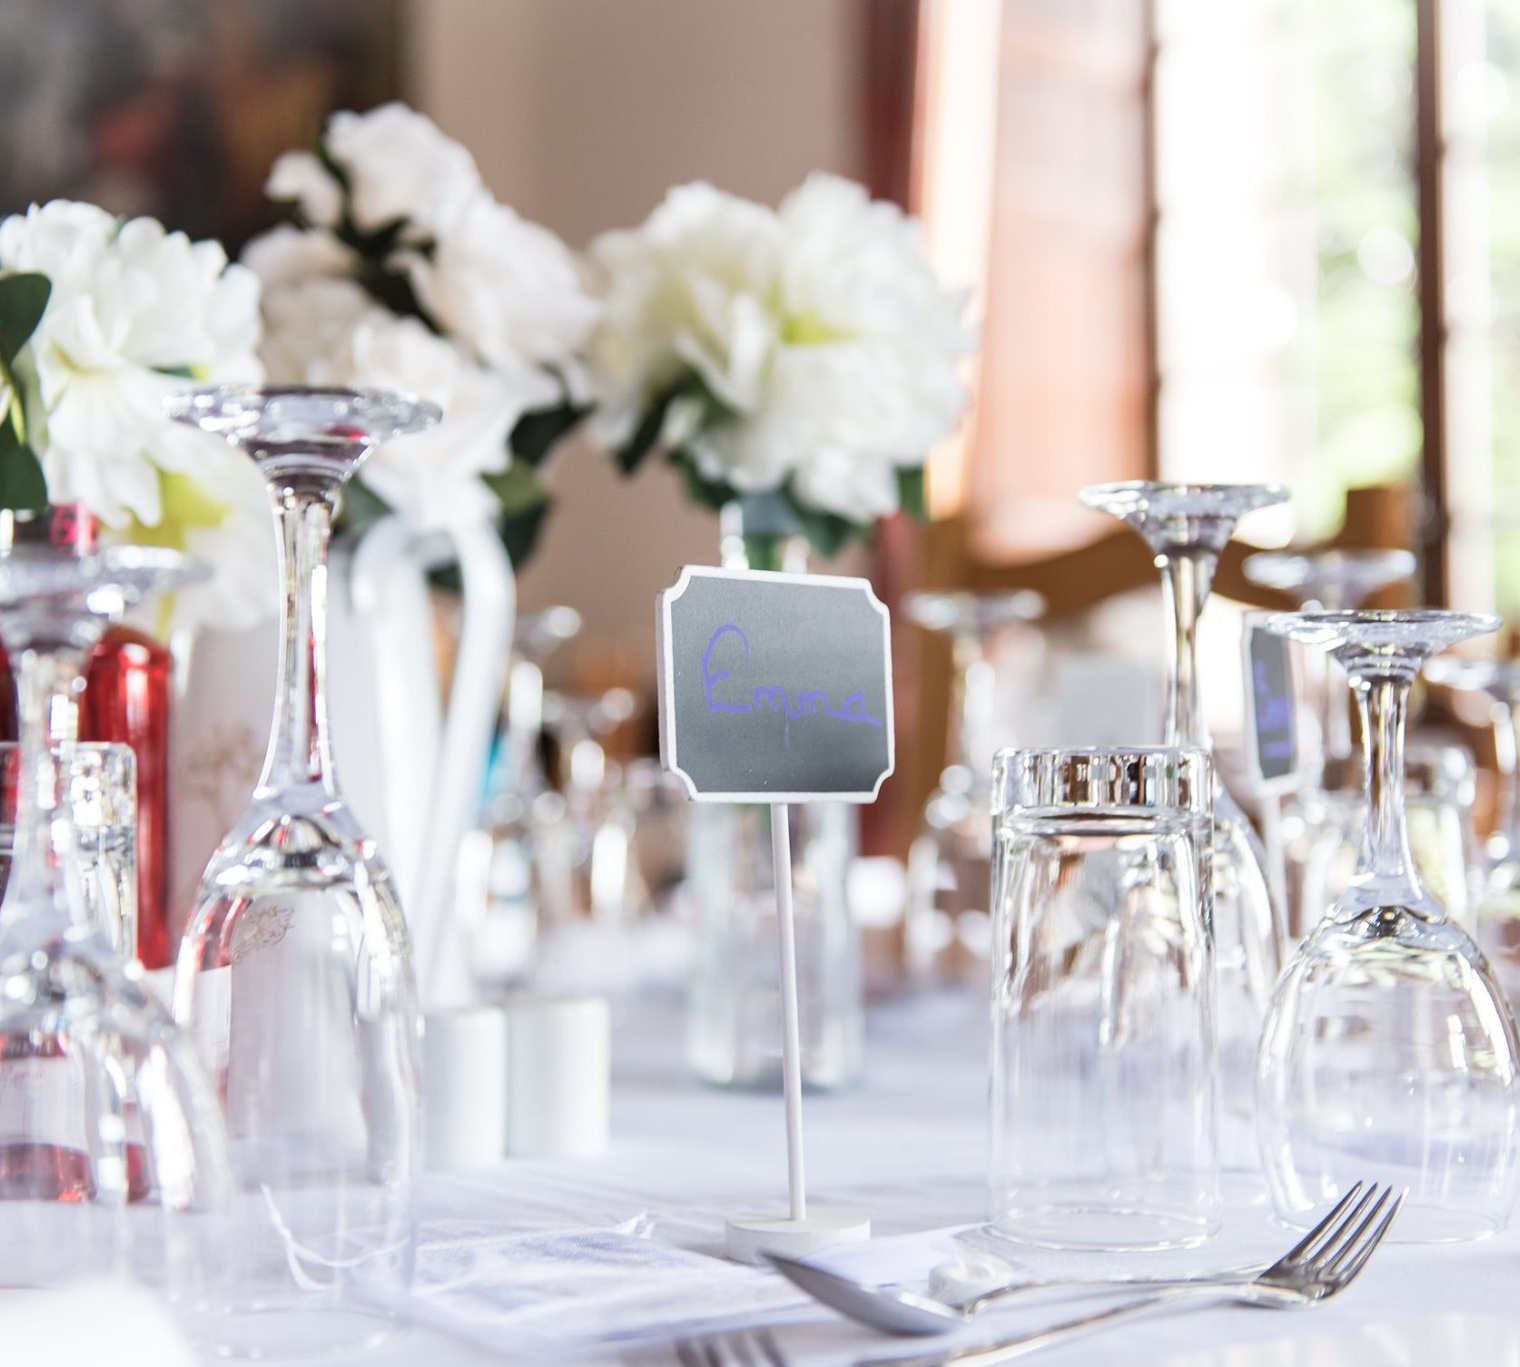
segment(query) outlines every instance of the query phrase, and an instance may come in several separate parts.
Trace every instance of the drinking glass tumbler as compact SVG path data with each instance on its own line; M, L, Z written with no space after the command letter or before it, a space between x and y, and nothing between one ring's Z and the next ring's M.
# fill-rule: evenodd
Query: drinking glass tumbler
M1193 1246L1217 1232L1220 1200L1215 1106L1216 1028L1209 925L1212 764L1205 750L1189 747L1003 751L994 767L993 955L991 1101L991 1218L1000 1233L1042 1247L1096 1250L1145 1250Z

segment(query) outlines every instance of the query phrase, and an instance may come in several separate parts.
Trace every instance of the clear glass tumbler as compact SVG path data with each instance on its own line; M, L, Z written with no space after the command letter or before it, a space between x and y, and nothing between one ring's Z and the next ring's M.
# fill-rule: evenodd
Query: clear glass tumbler
M1135 1250L1193 1246L1218 1230L1220 1172L1216 1141L1216 1032L1209 922L1213 765L1203 749L1155 747L1126 750L1006 750L995 765L991 1121L991 1219L1002 1234L1033 1245L1070 1249Z

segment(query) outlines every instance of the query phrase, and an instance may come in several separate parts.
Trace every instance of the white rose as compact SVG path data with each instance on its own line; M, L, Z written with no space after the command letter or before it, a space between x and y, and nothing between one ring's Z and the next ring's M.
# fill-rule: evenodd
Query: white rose
M439 233L430 259L418 253L407 253L405 263L421 304L444 330L467 343L490 365L511 365L525 359L552 365L566 361L582 347L598 316L598 306L582 287L574 257L553 233L524 219L482 190Z
M314 153L303 151L287 151L276 158L264 186L265 194L272 200L294 203L303 221L313 227L331 228L338 224L342 216L342 187Z
M481 181L473 157L462 145L446 136L430 119L398 102L390 102L366 113L340 112L330 118L323 138L327 153L348 177L352 218L359 229L370 233L405 218L434 233L459 215L481 188Z

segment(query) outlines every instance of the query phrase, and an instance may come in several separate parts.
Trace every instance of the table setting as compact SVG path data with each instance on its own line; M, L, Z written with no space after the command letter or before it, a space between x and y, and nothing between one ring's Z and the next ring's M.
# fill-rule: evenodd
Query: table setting
M1520 671L1496 644L1501 618L1455 605L1364 607L1417 569L1407 549L1303 546L1248 556L1241 578L1297 604L1244 617L1239 656L1215 658L1199 628L1244 522L1291 499L1281 484L1120 480L1071 491L1150 557L1155 681L1111 664L1102 716L1059 686L1056 596L1012 586L899 583L865 552L932 509L924 461L966 419L977 330L902 209L821 171L771 206L690 182L580 254L494 196L468 150L417 110L394 103L330 116L315 146L278 157L265 188L285 220L229 255L151 219L58 199L0 221L0 612L4 902L0 902L0 1341L18 1362L675 1363L683 1367L945 1367L1024 1360L1236 1367L1520 1360L1512 1215L1520 1181L1516 743ZM712 512L712 563L675 563L649 603L654 649L624 678L570 667L588 632L577 604L528 601L523 572L589 457ZM946 648L943 766L913 710L928 693L903 642ZM1432 688L1484 711L1485 751L1427 723ZM1204 682L1224 666L1245 734L1214 738ZM1048 671L1040 708L1008 704L1005 646L1030 674ZM1163 703L1155 726L1113 738L1152 681ZM1067 707L1060 745L1035 722Z

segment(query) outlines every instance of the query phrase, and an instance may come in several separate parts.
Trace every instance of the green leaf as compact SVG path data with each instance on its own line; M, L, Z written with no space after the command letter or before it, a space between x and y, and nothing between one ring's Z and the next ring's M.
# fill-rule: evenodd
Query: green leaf
M480 475L482 480L497 498L505 515L512 515L547 499L547 494L541 481L532 466L523 463L513 462L500 472Z
M516 573L520 573L536 549L545 523L553 505L553 499L546 495L541 502L504 517L497 524L506 551Z
M23 510L41 510L48 505L46 481L41 467L33 452L19 441L10 423L0 424L0 507Z
M928 521L925 493L925 477L923 465L914 467L898 467L897 479L900 508L919 521Z
M630 439L613 453L619 469L626 475L634 472L660 439L670 407L679 400L699 400L703 409L698 428L704 429L731 420L734 416L732 410L710 390L697 372L689 369L671 382L653 398Z
M343 528L356 534L360 533L392 511L390 505L359 479L351 479L344 488L340 513Z
M762 571L778 571L781 566L781 550L783 538L773 535L745 535L744 540L746 561L748 569Z
M854 523L838 515L810 508L800 503L789 483L785 493L803 533L814 550L824 558L832 558L852 540L863 540L868 536L871 524Z
M535 468L540 466L557 443L591 411L591 406L566 401L556 406L525 413L514 426L510 435L509 444L514 459Z
M693 502L715 509L719 509L740 497L738 491L725 481L708 479L700 473L692 456L682 448L669 452L669 461L680 472L686 497Z
M47 276L35 273L18 273L0 277L0 358L8 368L32 335L45 312L52 287Z
M366 259L364 266L357 274L357 283L379 304L399 316L419 318L434 334L441 331L417 297L410 278L406 273L389 268L384 263L382 258L374 260Z

